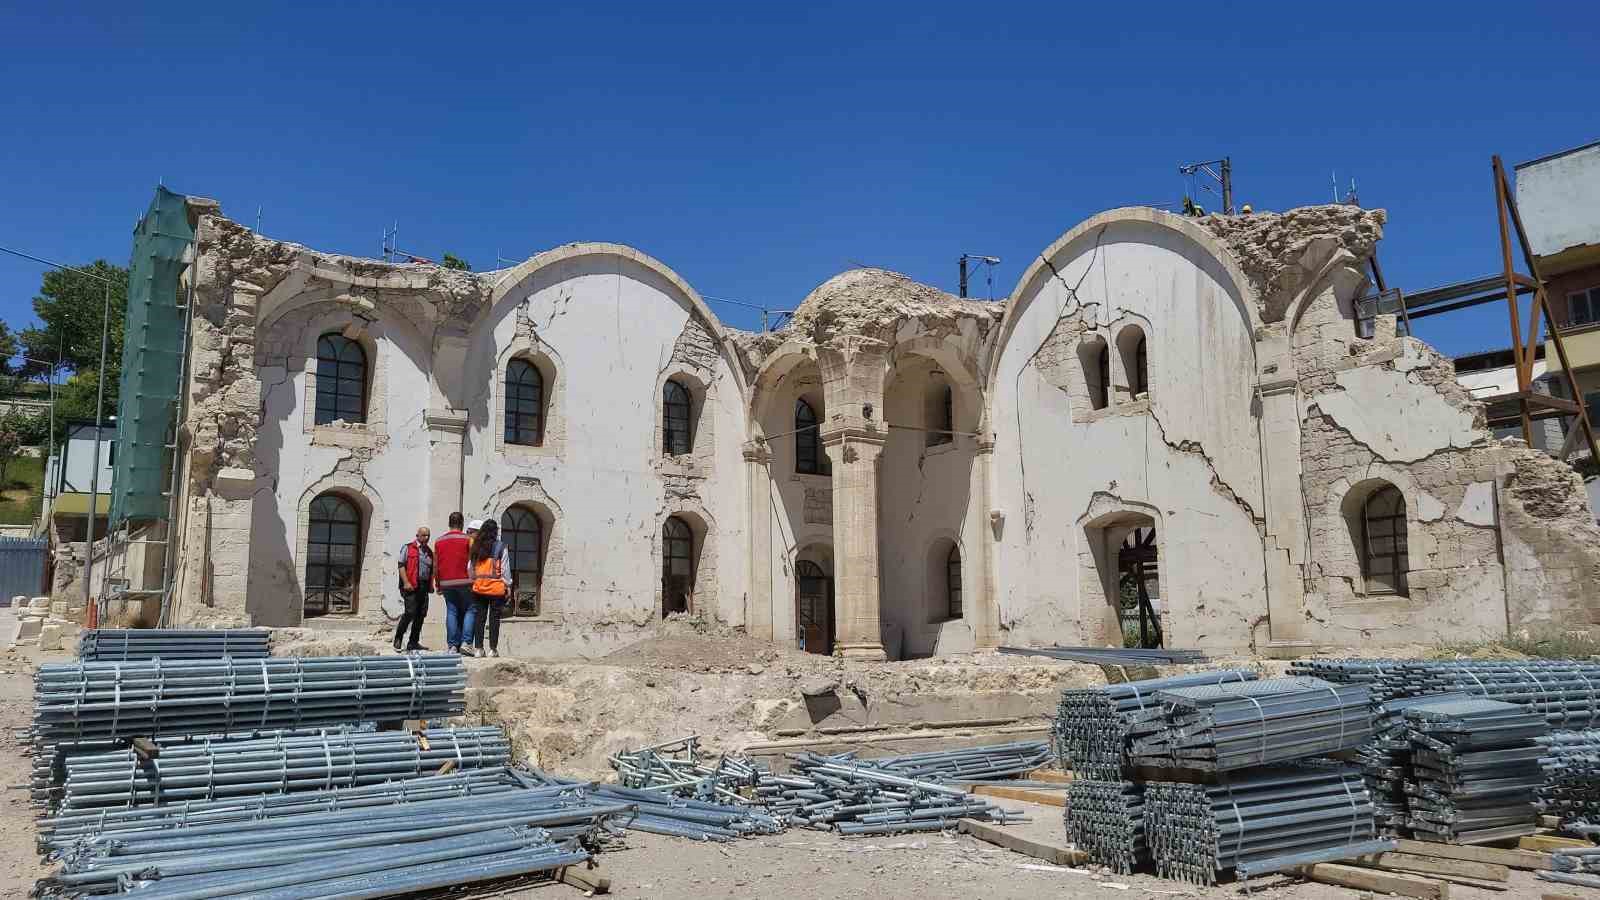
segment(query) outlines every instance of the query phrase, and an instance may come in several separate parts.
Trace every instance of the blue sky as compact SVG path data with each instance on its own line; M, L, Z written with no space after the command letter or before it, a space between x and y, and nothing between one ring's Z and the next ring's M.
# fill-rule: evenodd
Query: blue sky
M131 228L156 183L221 200L225 212L268 233L325 250L377 256L385 226L398 221L402 247L435 258L448 249L482 269L575 239L626 242L662 259L704 294L790 309L815 285L853 264L889 267L953 291L960 252L1001 256L993 290L1004 296L1031 258L1077 221L1110 206L1175 202L1183 190L1178 164L1232 155L1239 201L1274 210L1330 199L1330 173L1391 214L1380 256L1390 282L1412 290L1491 273L1498 259L1489 155L1514 163L1600 138L1600 16L1571 3L1266 5L934 3L674 4L620 2L564 5L330 4L325 7L218 4L10 4L0 15L0 168L6 184L0 243L68 262L128 258ZM1433 318L1418 332L1451 353L1508 344L1503 307ZM25 325L40 268L0 255L0 319ZM724 321L749 328L755 313L714 303Z

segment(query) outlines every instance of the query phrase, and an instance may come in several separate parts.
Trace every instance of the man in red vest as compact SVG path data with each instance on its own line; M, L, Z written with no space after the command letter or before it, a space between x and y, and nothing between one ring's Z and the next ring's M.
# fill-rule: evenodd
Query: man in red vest
M449 652L461 652L463 644L471 645L471 612L474 608L468 562L472 538L462 530L464 518L461 512L452 512L448 520L450 530L441 536L435 544L435 570L437 583L446 603L446 631Z
M410 652L422 649L419 642L420 632L428 609L429 597L435 586L435 564L434 551L429 546L430 530L425 526L418 528L414 540L401 547L398 563L399 588L404 604L404 609L398 623L394 638L394 647L397 652ZM409 643L402 649L402 638L408 626L410 630Z

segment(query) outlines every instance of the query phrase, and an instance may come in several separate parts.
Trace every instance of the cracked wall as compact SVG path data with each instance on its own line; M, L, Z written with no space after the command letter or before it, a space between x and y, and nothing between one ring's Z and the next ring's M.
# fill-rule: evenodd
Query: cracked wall
M1102 524L1144 514L1156 520L1167 644L1239 650L1252 640L1252 623L1266 609L1262 533L1262 454L1254 403L1256 318L1245 291L1198 229L1153 211L1122 210L1082 224L1047 251L1019 286L991 367L990 424L994 432L995 579L1004 642L1121 643L1104 567L1116 561L1101 548ZM1147 333L1148 396L1136 398L1116 338L1131 323ZM1090 397L1093 351L1102 341L1109 350L1110 403L1096 410Z

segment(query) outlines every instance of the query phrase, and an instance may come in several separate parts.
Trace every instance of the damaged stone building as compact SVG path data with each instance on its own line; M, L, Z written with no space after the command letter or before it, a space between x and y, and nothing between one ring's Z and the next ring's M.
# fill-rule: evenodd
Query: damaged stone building
M848 270L810 291L778 330L754 334L724 326L693 287L662 262L620 244L570 243L499 271L476 273L331 255L250 232L210 201L188 198L194 240L189 355L178 437L172 604L175 622L369 628L398 614L394 553L420 523L440 533L451 510L500 520L513 552L516 601L501 646L521 655L597 655L629 641L667 614L686 613L818 653L897 659L1011 644L1121 644L1135 606L1168 646L1295 655L1321 647L1483 639L1526 627L1590 625L1600 611L1600 534L1579 480L1568 465L1493 434L1446 359L1381 316L1371 339L1358 337L1354 310L1385 215L1345 205L1195 219L1146 208L1113 209L1079 224L1043 249L1003 302L963 300L886 270Z

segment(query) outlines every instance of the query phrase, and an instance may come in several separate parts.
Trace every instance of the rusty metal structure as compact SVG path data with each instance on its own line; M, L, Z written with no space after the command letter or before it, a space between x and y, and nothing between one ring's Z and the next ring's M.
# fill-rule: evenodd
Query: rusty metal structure
M1501 256L1499 273L1409 294L1385 284L1374 254L1372 271L1377 291L1357 301L1358 328L1362 337L1371 337L1371 324L1378 314L1397 314L1399 333L1412 334L1412 320L1505 299L1508 308L1513 362L1517 378L1516 391L1480 398L1489 410L1490 425L1520 422L1524 440L1533 447L1533 421L1558 417L1575 417L1577 427L1568 429L1565 440L1556 455L1563 460L1571 455L1581 434L1593 459L1600 461L1600 451L1589 416L1580 401L1535 391L1533 374L1544 319L1550 321L1549 338L1558 359L1570 398L1581 397L1560 330L1550 310L1548 297L1500 156L1492 156ZM1532 294L1526 343L1522 334L1520 296ZM1513 247L1513 235L1528 274L1518 270ZM1501 415L1494 411L1495 406L1514 408L1515 414Z

